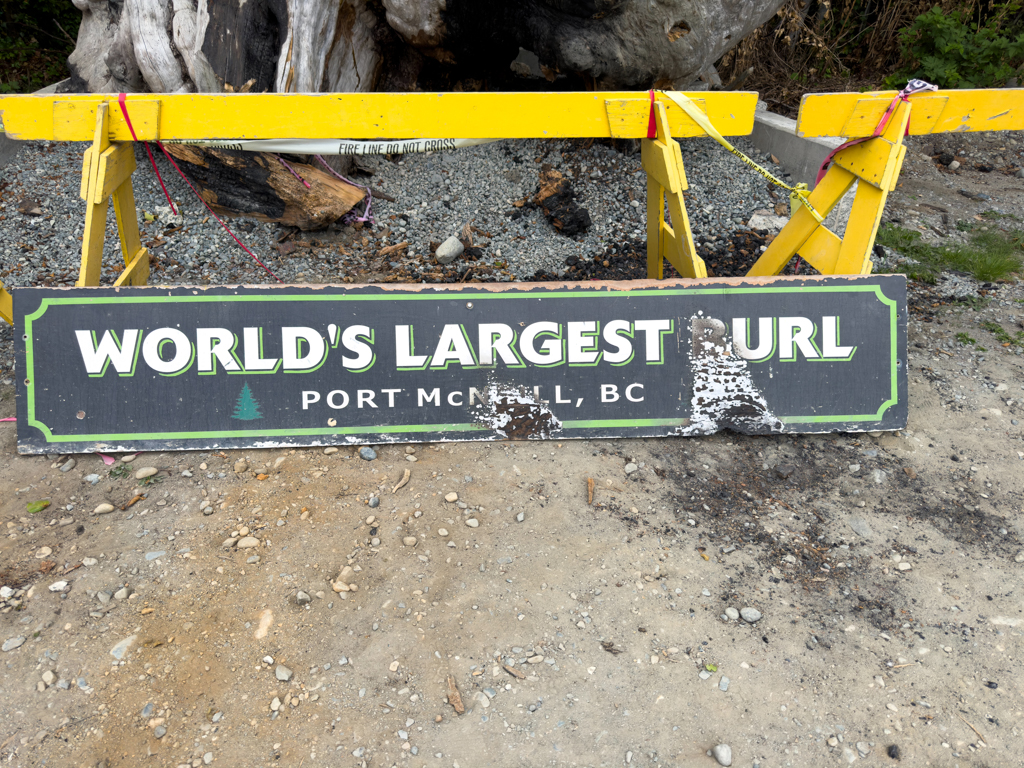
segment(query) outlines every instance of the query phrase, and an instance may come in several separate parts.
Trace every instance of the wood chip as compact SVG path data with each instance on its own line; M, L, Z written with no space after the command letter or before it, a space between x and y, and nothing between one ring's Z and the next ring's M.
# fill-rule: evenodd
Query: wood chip
M458 715L464 714L465 708L463 704L453 676L447 675L448 701Z
M411 477L411 470L406 468L403 477L399 483L393 487L392 493L396 493L399 489L405 486L409 481Z
M146 498L145 496L140 494L135 496L124 505L121 508L122 512L127 509L136 503Z
M406 248L410 245L409 241L404 241L400 243L383 248L378 252L377 256L380 257L386 256Z
M525 674L515 668L508 665L502 664L503 668L511 675L519 679L525 679Z
M617 655L623 652L621 648L616 647L612 641L601 641L601 648L607 652Z
M593 479L588 477L587 479L588 495L588 505L593 505L594 491L595 485Z

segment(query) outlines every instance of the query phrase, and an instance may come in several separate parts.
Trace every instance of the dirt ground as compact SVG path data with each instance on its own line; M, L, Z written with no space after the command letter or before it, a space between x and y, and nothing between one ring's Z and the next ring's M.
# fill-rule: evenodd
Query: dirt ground
M712 747L729 744L734 766L912 765L917 766L1017 766L1023 746L1021 665L1024 465L1020 401L1024 396L1021 345L991 331L994 322L1015 339L1024 317L1024 292L1018 285L978 286L969 301L953 302L938 288L914 287L909 335L910 421L901 433L755 437L727 433L690 439L483 443L377 447L377 459L365 462L353 449L145 453L107 465L97 456L18 457L13 423L0 423L0 586L0 762L17 766L477 766L713 766ZM951 173L918 154L890 211L933 232L945 207L958 219L974 204L957 190L1000 187L986 205L1021 205L1014 176ZM0 384L0 418L14 415L14 389ZM41 499L50 507L30 515L26 505Z

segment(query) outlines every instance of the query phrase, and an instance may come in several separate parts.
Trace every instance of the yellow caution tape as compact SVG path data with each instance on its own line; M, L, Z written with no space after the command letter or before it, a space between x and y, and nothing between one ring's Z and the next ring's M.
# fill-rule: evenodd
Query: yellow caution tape
M708 118L690 98L680 93L662 92L666 96L687 113L704 131L721 145L770 182L789 191L791 204L796 203L802 204L820 225L824 218L809 202L807 198L810 192L806 184L802 183L792 186L786 184L731 145L714 127Z

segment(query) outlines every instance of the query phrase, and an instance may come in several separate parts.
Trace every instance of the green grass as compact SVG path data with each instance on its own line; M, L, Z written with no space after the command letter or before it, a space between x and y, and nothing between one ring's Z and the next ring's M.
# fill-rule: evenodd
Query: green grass
M959 342L966 345L972 345L977 343L975 338L970 337L966 332L958 332L955 337L957 340Z
M1024 331L1018 331L1013 334L1011 334L998 324L992 321L987 321L980 324L982 328L993 334L999 343L1004 346L1024 346Z
M968 244L959 244L948 246L935 246L922 242L919 233L891 224L879 229L876 242L888 247L917 262L896 265L896 271L903 272L913 279L933 284L942 271L958 271L967 273L984 282L991 282L1008 279L1013 273L1021 271L1024 266L1024 232L1017 230L1011 232L993 231L972 231Z

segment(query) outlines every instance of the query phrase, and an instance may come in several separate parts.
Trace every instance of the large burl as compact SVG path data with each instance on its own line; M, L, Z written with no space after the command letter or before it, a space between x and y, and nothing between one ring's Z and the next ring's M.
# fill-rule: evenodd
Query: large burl
M684 88L700 81L715 82L713 63L782 6L782 0L493 0L245 0L71 0L84 13L76 49L69 61L73 77L65 90L101 92L136 91L173 92L203 91L310 92L424 89L444 90L461 86L504 90L590 87L608 89Z

